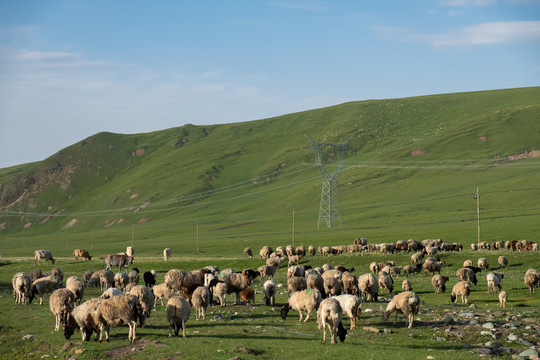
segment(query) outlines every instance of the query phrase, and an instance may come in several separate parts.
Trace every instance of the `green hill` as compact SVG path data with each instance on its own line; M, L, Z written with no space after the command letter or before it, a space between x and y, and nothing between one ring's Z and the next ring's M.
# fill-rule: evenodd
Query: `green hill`
M140 254L156 254L156 247L176 245L186 254L196 253L195 241L198 235L201 254L238 254L244 246L281 245L294 241L298 244L348 244L359 235L376 242L413 238L436 238L468 244L476 241L476 202L473 198L476 188L480 189L481 236L483 240L537 239L540 210L540 157L535 157L540 146L540 87L502 90L438 95L400 99L361 101L244 123L203 126L190 125L143 134L129 135L99 133L62 150L43 161L0 170L0 248L4 256L32 255L30 250L43 246L67 256L77 247L107 252L135 242ZM319 142L339 143L351 137L339 183L344 225L317 227L322 182L306 133ZM337 164L337 154L326 148L323 158L329 171Z

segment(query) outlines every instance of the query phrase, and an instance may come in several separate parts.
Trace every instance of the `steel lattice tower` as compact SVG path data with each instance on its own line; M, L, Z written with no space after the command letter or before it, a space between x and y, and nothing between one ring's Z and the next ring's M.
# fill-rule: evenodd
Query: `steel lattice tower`
M343 168L344 153L348 148L348 144L352 137L349 137L345 143L331 143L315 142L307 133L306 135L311 143L311 148L315 150L316 166L319 170L322 180L323 180L322 187L318 225L319 228L323 221L326 221L328 227L333 227L334 219L337 219L342 226L343 224L342 212L338 188L338 180L339 174ZM325 148L330 148L338 153L338 164L334 171L327 171L321 159L322 150Z

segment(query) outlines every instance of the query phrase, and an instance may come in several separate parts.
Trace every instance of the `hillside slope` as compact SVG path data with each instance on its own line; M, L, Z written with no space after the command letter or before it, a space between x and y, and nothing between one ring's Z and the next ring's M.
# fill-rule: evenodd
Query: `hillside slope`
M402 99L361 101L244 123L204 126L191 125L143 134L129 135L99 133L62 150L44 161L0 170L0 242L23 236L33 239L54 238L69 231L73 238L86 238L91 230L99 237L118 237L114 229L128 238L135 225L150 238L169 238L192 232L196 222L225 239L249 238L262 243L270 238L290 238L291 213L296 211L296 232L317 242L332 234L345 243L355 236L368 234L390 240L413 237L443 237L474 242L475 201L471 200L476 187L481 187L483 214L491 218L486 234L489 238L532 236L538 230L539 207L530 200L540 198L540 158L535 156L540 147L540 87L437 95ZM321 182L306 132L316 141L338 143L352 137L339 185L345 225L328 229L325 225L317 229ZM334 169L337 154L327 149L323 157L329 172ZM1 243L3 247L17 249L14 245Z

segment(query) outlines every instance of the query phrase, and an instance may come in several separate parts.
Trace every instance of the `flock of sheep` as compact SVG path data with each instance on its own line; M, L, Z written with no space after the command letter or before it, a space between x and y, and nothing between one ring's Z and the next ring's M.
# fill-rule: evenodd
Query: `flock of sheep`
M396 323L398 313L405 315L407 327L411 327L420 306L420 299L412 290L410 280L402 280L402 292L395 294L394 279L401 274L407 275L424 270L425 277L432 273L431 283L436 293L445 292L448 278L439 273L445 264L437 255L442 251L462 251L461 244L446 244L439 240L400 241L395 244L368 244L366 239L359 238L351 245L331 247L308 248L287 246L273 249L269 246L262 247L258 256L267 262L256 270L246 269L237 273L232 269L222 270L213 265L189 272L173 268L165 274L164 283L156 285L155 271L148 271L143 274L145 285L139 285L139 270L135 268L128 272L120 271L123 266L126 270L133 261L133 247L128 247L127 252L105 256L107 268L94 272L88 269L80 279L75 276L68 277L63 288L63 271L57 267L45 273L35 268L29 275L23 272L15 274L12 281L15 301L19 304L31 303L38 295L42 304L44 294L50 294L49 307L55 318L55 331L63 327L66 339L70 338L76 329L80 330L83 340L89 341L93 332L101 343L104 334L109 341L109 327L126 323L129 327L129 341L135 341L137 321L143 328L157 302L167 300L166 315L169 326L169 336L182 330L182 335L186 337L186 324L193 308L197 319L205 319L207 306L213 306L215 296L220 306L226 306L227 294L236 294L236 303L255 304L255 291L252 286L255 278L260 276L264 301L267 306L274 306L278 287L273 279L281 263L287 260L287 280L288 300L281 310L281 316L284 320L291 309L299 312L300 321L308 321L311 313L316 312L318 327L323 330L323 342L326 342L326 328L330 331L331 342L344 341L347 333L342 321L344 315L350 319L350 329L356 329L356 320L361 314L363 301L378 301L379 293L386 292L391 298L385 309L381 309L384 323L394 311ZM326 264L321 267L302 266L297 263L307 255L327 255L345 252L378 251L391 254L397 251L412 251L411 265L397 266L391 261L370 264L371 272L356 276L353 269ZM459 296L466 305L472 286L477 284L477 273L490 268L485 258L480 258L475 265L468 259L456 273L459 280L452 288L451 301L456 302ZM501 284L504 274L490 271L486 277L489 292L498 293L501 308L505 306L507 295ZM523 279L531 294L540 283L540 273L530 268ZM35 250L35 265L42 260L56 264L49 250ZM83 301L85 288L99 286L103 293L100 297ZM518 251L538 249L535 243L511 244L509 248ZM91 259L87 251L76 249L73 256ZM498 262L502 269L509 263L506 257L500 256ZM167 247L162 255L165 261L171 258L171 250ZM247 247L243 253L251 258L253 252ZM111 266L120 266L116 274L111 271Z

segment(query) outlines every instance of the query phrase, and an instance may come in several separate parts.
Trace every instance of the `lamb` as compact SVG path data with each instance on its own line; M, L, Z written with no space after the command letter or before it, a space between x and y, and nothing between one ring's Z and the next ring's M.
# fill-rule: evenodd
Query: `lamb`
M149 287L153 287L156 283L156 281L155 277L156 273L155 270L151 270L153 271L147 271L143 274L143 278L145 283L145 286Z
M247 288L240 293L240 298L243 303L248 304L255 304L255 292L253 289L249 288Z
M424 255L421 251L420 253L416 253L412 255L411 256L411 263L416 264L420 263L422 260L424 256Z
M17 304L27 304L32 284L30 277L24 272L16 273L12 279L12 283L15 295L15 300Z
M123 295L124 293L120 290L116 288L112 287L104 291L101 296L102 299L107 299L111 298L115 296Z
M289 297L290 297L292 293L300 291L307 289L307 281L305 278L301 277L296 277L294 276L287 279L288 298Z
M248 258L252 258L253 254L252 256L252 249L248 247L244 249L244 255Z
M119 272L114 275L114 286L119 289L125 289L125 288L129 282L129 278L127 274L123 272Z
M264 296L264 301L267 306L274 306L275 304L275 296L277 292L277 289L275 284L273 280L266 280L262 287Z
M491 272L486 275L486 277L488 288L488 294L492 292L495 293L495 287L497 287L499 293L502 289L502 288L500 284L501 280L504 278L504 274Z
M361 275L358 279L358 287L361 292L363 297L364 297L364 301L370 300L373 301L378 301L378 297L379 285L377 278L371 273Z
M485 258L479 258L477 262L477 266L481 269L489 269L489 265L487 259Z
M534 293L534 289L539 286L540 280L540 273L538 273L535 269L529 268L531 269L528 269L524 277L524 282L527 287L528 287L529 291L529 293Z
M139 269L136 267L135 267L128 273L129 283L133 283L138 284L139 282Z
M96 310L103 300L100 298L93 298L74 308L70 314L68 314L64 328L64 336L68 341L73 334L75 329L79 328L82 336L82 341L89 341L93 331L96 331L96 340L97 340L99 331L95 319Z
M445 283L449 281L449 279L447 276L443 276L439 274L437 274L433 276L431 281L432 285L435 289L435 293L445 292L446 288Z
M388 293L388 294L392 293L393 289L393 280L391 276L382 270L379 274L379 288L381 289L385 289Z
M328 327L331 333L331 343L333 344L337 343L337 337L339 336L340 341L343 342L346 336L347 330L343 327L341 319L342 310L339 302L334 298L329 298L322 301L317 312L317 320L319 329L323 328L323 344L326 340L326 327Z
M471 283L468 281L464 281L462 280L455 284L452 290L451 298L451 302L457 302L457 296L461 295L463 305L468 303L468 297L470 293L471 289Z
M378 263L374 262L371 262L369 267L371 272L376 274L380 271Z
M163 284L155 285L151 290L155 299L154 308L156 304L158 299L161 301L161 306L164 306L163 299L167 300L171 298L175 292L171 289L170 289L166 283L161 283Z
M464 261L463 266L464 267L473 267L473 263L472 260L468 259Z
M210 302L210 292L208 287L204 286L199 286L194 290L192 298L192 304L195 310L196 314L196 320L202 317L204 321L206 314L206 310Z
M49 304L51 312L55 315L56 319L55 331L59 331L61 324L65 324L67 315L72 311L75 303L75 298L74 294L70 290L65 288L61 288L54 291L51 295L49 300Z
M302 310L306 310L307 314L304 322L307 322L312 311L316 310L320 303L322 299L321 293L315 289L305 289L307 290L298 291L294 292L290 297L288 301L281 309L281 317L285 320L288 313L291 309L299 312L300 316L299 321L302 321Z
M212 294L219 298L221 308L226 306L226 298L228 291L228 287L226 283L218 281L212 288Z
M360 316L362 309L362 302L360 298L354 295L348 294L345 294L334 297L340 304L343 313L349 317L351 321L350 329L352 330L356 329L356 319Z
M40 259L45 259L48 265L49 262L50 260L53 265L55 264L55 261L53 257L52 258L52 253L48 250L35 250L34 253L34 264L36 265L40 263Z
M498 259L498 264L499 264L501 268L505 268L508 264L508 259L504 256L499 256Z
M405 316L407 316L406 324L408 328L412 327L414 319L414 315L419 313L418 312L420 304L420 300L418 296L413 292L409 291L410 292L403 292L393 297L391 301L388 304L385 311L383 311L382 316L382 321L385 322L387 321L390 314L395 311L396 313L394 324L395 325L397 318L398 313L401 313Z
M169 248L165 248L163 252L163 257L164 261L166 261L170 260L171 256L171 249Z
M167 305L166 310L166 314L167 320L169 324L169 337L173 336L172 335L172 328L174 325L175 332L175 336L178 336L180 325L182 328L182 332L184 339L186 336L186 324L189 318L191 311L191 306L187 300L178 296L174 296L169 299Z
M138 298L142 310L139 314L140 321L140 325L144 328L145 327L146 319L150 317L151 311L154 307L154 303L155 301L154 296L149 288L141 285L137 285L130 290L130 294Z
M123 323L127 323L129 327L129 331L128 338L131 342L135 342L136 334L137 319L142 312L143 312L141 304L136 296L125 294L103 300L96 310L95 320L100 332L99 342L102 342L103 332L105 332L106 337L106 341L109 341L109 330L110 326L117 326Z
M506 306L507 298L507 294L505 290L499 292L499 306L503 308L507 307Z
M84 284L75 276L70 276L66 281L66 288L70 290L71 290L74 295L75 301L77 301L79 305L82 301L84 296Z
M404 279L402 282L402 290L403 292L412 291L412 287L411 283L408 279Z
M260 273L261 280L263 280L267 277L273 279L274 276L276 271L276 267L271 265L263 265L259 267L258 266L259 275Z
M42 305L43 298L43 294L52 292L61 286L61 284L57 278L53 276L49 276L47 277L39 278L32 283L29 296L29 302L31 303L38 293L40 297L40 305Z

